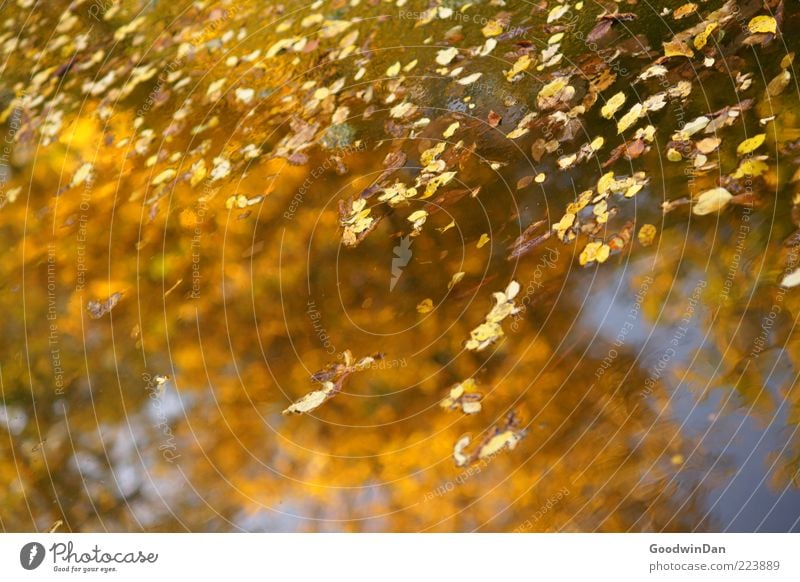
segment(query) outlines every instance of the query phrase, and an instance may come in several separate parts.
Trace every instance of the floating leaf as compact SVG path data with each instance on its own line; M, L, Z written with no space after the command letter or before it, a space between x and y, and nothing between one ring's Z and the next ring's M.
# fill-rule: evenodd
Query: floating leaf
M620 134L625 131L638 121L640 117L644 114L644 109L641 103L637 103L618 121L617 128L617 133Z
M454 47L449 48L440 50L437 54L436 61L440 65L444 66L448 65L458 54L459 50Z
M766 138L766 134L759 134L751 138L745 140L738 145L737 150L737 155L745 155L750 153L757 149L764 143Z
M672 41L663 43L664 53L664 57L669 57L682 56L690 58L694 56L693 50L686 44L680 41Z
M727 189L719 187L701 193L693 205L693 213L700 216L710 214L718 211L726 206L733 197Z
M503 292L497 292L493 294L495 304L483 323L471 331L470 338L465 345L466 349L473 351L481 351L494 342L504 334L500 323L507 317L520 311L513 300L520 290L520 284L513 280Z
M464 451L469 445L471 441L471 436L465 435L458 440L455 444L453 454L454 460L457 466L464 466L470 462L471 456L464 453Z
M416 308L419 313L423 314L431 312L433 309L433 302L431 298L426 298L418 304Z
M413 229L412 236L419 233L420 230L426 221L428 217L428 212L424 210L417 210L407 217L407 220L412 223Z
M759 176L768 170L768 166L760 159L751 158L753 159L743 159L736 171L730 176L735 179L740 179L746 176Z
M92 319L98 319L111 311L120 301L123 295L121 292L116 292L104 300L89 300L86 307Z
M511 70L505 72L506 79L510 82L520 73L528 69L533 62L530 56L526 53L519 57L513 66Z
M87 182L91 183L93 174L93 163L83 163L78 169L73 176L72 180L70 183L70 187L74 187Z
M694 40L694 44L695 48L699 50L705 47L708 41L709 36L718 28L719 24L715 22L707 25L703 31L696 36Z
M765 15L757 16L750 20L748 27L749 31L754 34L759 33L768 33L775 34L777 31L777 23L774 17Z
M152 183L153 187L159 185L170 180L176 176L176 171L170 168L163 171L153 178Z
M589 242L579 256L579 264L583 266L590 264L593 262L603 263L607 260L610 254L610 247L606 244L602 242Z
M453 275L448 285L448 289L451 289L458 283L462 280L466 273L462 271L463 272L458 272Z
M644 224L640 229L637 236L639 242L644 246L650 246L653 242L657 231L655 226L651 224Z
M454 446L453 456L457 466L464 466L473 462L490 458L504 450L513 450L521 440L527 436L527 430L518 426L519 422L514 412L510 412L506 418L493 428L472 452L467 451L471 441L471 437L467 435L461 437Z
M549 14L548 12L547 23L549 24L559 19L563 16L568 12L570 8L569 4L562 4L556 6L550 10Z
M478 80L483 74L479 72L458 80L458 84L465 86L472 84Z
M311 376L311 380L322 384L322 388L311 392L303 396L282 412L283 415L307 413L315 409L341 391L344 382L351 374L369 368L378 360L383 359L383 354L378 353L360 358L358 361L354 361L352 354L348 349L342 355L343 362L337 362L329 365Z
M714 151L718 148L721 143L721 139L714 137L709 137L701 140L696 143L696 146L699 151L704 154L708 154Z
M340 204L340 223L344 230L342 241L345 246L356 246L377 223L375 219L370 216L371 209L366 207L366 200L362 198L351 202L349 211L344 210L344 205Z
M800 282L800 267L791 273L785 276L781 282L781 286L787 288L791 288L797 286Z
M601 115L607 119L611 119L625 102L626 98L625 94L622 92L618 92L608 100L608 101L601 109Z
M684 18L696 12L698 7L697 4L691 3L687 3L675 9L673 13L673 19L678 20Z
M504 28L503 24L497 20L490 20L481 30L483 35L488 38L500 35L503 32Z
M570 78L566 77L558 77L548 83L542 88L537 97L537 104L540 109L548 109L554 107L559 103L568 101L575 95L575 89L568 84Z
M767 87L767 92L770 97L774 97L780 95L787 87L791 79L791 75L788 70L784 70L771 80Z
M456 130L460 127L460 123L459 122L455 122L448 126L448 128L444 131L443 136L444 138L448 139L454 135Z
M337 388L335 383L329 381L323 383L323 388L319 390L313 391L305 395L282 412L283 415L292 414L299 414L309 412L315 409L336 394Z
M401 67L400 61L396 62L388 68L387 69L385 73L387 77L393 77L398 75L400 71Z
M448 410L460 410L466 414L474 414L479 413L482 407L480 403L483 395L477 391L477 384L474 379L470 378L451 387L447 396L440 402L440 406Z
M513 450L524 435L512 430L506 430L493 436L479 449L478 458L483 459L492 456L505 449Z

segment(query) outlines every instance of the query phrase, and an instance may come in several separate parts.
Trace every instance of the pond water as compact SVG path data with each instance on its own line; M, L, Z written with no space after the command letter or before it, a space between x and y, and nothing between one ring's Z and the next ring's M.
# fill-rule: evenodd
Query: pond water
M800 531L800 337L797 333L800 113L793 58L800 10L790 2L608 3L420 1L52 2L17 1L0 5L0 239L6 251L0 265L0 476L0 528L10 531Z

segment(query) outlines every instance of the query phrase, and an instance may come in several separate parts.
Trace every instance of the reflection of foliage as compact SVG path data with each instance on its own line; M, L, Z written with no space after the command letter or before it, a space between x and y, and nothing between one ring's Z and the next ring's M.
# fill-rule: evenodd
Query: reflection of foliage
M761 3L716 3L675 17L676 35L636 4L632 13L569 16L561 7L494 14L492 6L471 7L460 31L440 9L421 9L416 19L358 21L372 9L333 1L325 10L239 36L252 22L282 18L275 3L222 3L206 8L148 4L140 20L134 1L123 3L89 31L87 14L67 9L36 13L40 28L3 41L2 132L13 137L13 154L4 162L1 230L8 254L1 264L4 338L15 338L0 360L7 438L0 441L4 529L44 529L60 518L70 530L188 529L514 530L565 486L571 492L535 523L535 530L679 530L715 527L703 512L704 490L721 477L702 478L704 451L683 458L696 444L670 414L676 377L691 396L704 400L708 384L765 424L783 402L786 427L796 427L800 412L791 374L774 375L776 365L797 371L796 294L775 288L798 240L780 246L800 221L789 213L799 127L791 57L782 53L776 36L799 16L787 7L755 22ZM650 266L655 276L641 318L673 339L698 269L708 278L704 310L691 320L708 338L697 346L700 362L676 355L666 376L653 379L644 349L662 353L658 338L618 344L610 371L598 376L607 346L576 313L590 311L624 265L625 293ZM380 351L413 365L381 369L345 364L307 405L289 404L307 389L310 371L326 367L329 356L307 323L307 290L315 295L329 335L358 355ZM508 336L501 326L550 239L570 251L559 254ZM453 450L459 464L487 465L429 505L426 494L457 478ZM797 485L797 448L779 457L774 486ZM393 245L413 237L414 250L392 295ZM171 379L156 396L165 420L155 419L145 374ZM370 145L325 166L323 148L350 148L358 139ZM777 302L781 307L755 356L753 342ZM163 454L168 437L181 456L175 464ZM283 417L286 407L316 416ZM32 53L41 54L27 77Z

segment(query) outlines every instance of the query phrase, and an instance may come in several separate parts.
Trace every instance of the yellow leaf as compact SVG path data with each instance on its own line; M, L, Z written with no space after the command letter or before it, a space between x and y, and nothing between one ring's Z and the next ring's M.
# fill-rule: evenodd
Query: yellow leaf
M598 181L597 188L598 194L606 194L610 192L611 188L615 181L614 172L612 171L603 175Z
M443 137L447 139L453 136L456 130L460 127L460 123L459 122L455 122L448 126L448 128L443 132Z
M613 116L625 102L626 98L625 94L623 92L619 92L610 98L606 104L601 108L601 115L607 119L611 119Z
M651 224L644 224L640 229L638 233L637 237L640 243L644 246L650 246L653 242L657 231L655 226Z
M478 249L482 248L485 244L489 242L490 238L486 233L483 233L480 238L476 246Z
M600 242L589 242L586 246L579 257L579 263L582 267L594 261L601 263L605 262L608 258L610 254L610 248L607 244Z
M718 23L709 23L702 32L697 35L694 40L694 44L695 48L699 50L705 47L707 43L709 37L711 33L715 31L718 27Z
M465 275L465 272L456 272L452 277L448 285L448 289L450 289L462 280Z
M748 154L752 152L761 146L764 142L766 138L766 134L760 134L748 139L747 139L740 143L737 149L737 155L744 155Z
M494 436L482 446L478 454L479 459L484 459L493 455L506 448L510 449L514 449L523 436L511 430L506 430Z
M452 228L455 226L455 220L450 220L452 221L445 226L439 229L436 229L443 233Z
M733 197L728 190L721 187L702 192L695 202L693 208L693 213L700 216L710 214L718 211L725 207Z
M88 180L91 184L91 180L93 173L93 163L85 163L80 166L74 175L70 184L71 188L77 186L83 183Z
M298 414L308 412L315 409L327 400L334 395L336 386L333 382L328 381L324 383L323 388L307 394L283 411L283 415L292 414Z
M788 70L784 70L769 82L767 88L767 92L770 97L774 97L780 94L785 90L789 83L791 78L791 75Z
M746 176L758 176L764 173L768 168L767 164L760 160L756 159L745 159L740 164L736 171L731 175L735 179L739 179Z
M618 122L617 129L619 135L635 124L642 115L644 110L641 103L636 103Z
M161 184L171 179L176 175L176 171L173 169L166 169L155 177L152 182L154 186Z
M496 20L491 20L482 28L482 32L484 36L488 38L500 35L503 32L504 28L501 23Z
M670 42L663 43L665 57L683 56L691 58L695 55L691 48L681 41L672 41Z
M673 15L673 19L678 20L695 13L698 7L697 4L691 3L687 3L674 10Z
M528 69L532 63L532 60L528 54L525 54L520 57L516 61L511 70L505 72L506 79L511 82L514 77L520 73Z
M777 23L774 17L763 15L752 18L748 24L748 28L751 33L768 33L775 34L777 31Z
M429 313L433 308L433 302L430 298L426 298L418 304L416 308L418 312L422 314Z

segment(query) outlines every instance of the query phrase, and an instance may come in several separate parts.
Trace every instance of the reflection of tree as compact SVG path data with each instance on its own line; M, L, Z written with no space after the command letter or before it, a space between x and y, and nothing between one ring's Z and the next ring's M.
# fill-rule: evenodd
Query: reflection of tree
M64 132L75 139L55 143L35 161L20 164L20 181L31 179L30 199L3 207L2 236L8 252L1 264L4 352L1 377L9 437L0 439L1 502L4 529L48 529L59 518L72 530L665 530L712 529L714 520L702 519L708 489L725 475L703 481L704 450L686 458L698 443L676 421L671 396L675 378L699 400L711 389L737 391L737 401L762 423L772 421L779 399L787 399L787 433L799 424L793 373L775 376L775 365L796 369L795 296L786 293L768 348L752 359L753 341L776 298L771 261L789 230L786 218L754 225L731 281L725 282L736 251L725 242L735 236L739 209L723 216L715 230L674 210L661 229L661 245L652 258L654 281L644 304L640 328L659 327L667 339L681 319L687 293L701 269L708 280L703 309L692 322L704 340L698 365L676 357L642 398L652 362L643 356L643 346L631 341L617 347L611 366L597 377L611 341L594 337L581 314L593 309L592 268L576 273L571 244L548 269L512 332L481 355L463 353L463 342L491 306L491 295L516 278L525 292L545 249L526 254L517 266L506 262L507 248L520 233L508 208L518 203L523 222L546 217L536 195L507 191L466 146L455 164L463 181L485 186L479 195L455 195L414 240L412 259L390 293L393 246L408 232L405 213L391 212L357 249L338 245L336 200L359 194L383 169L390 151L401 150L411 158L432 145L402 137L345 157L348 174L331 171L314 180L290 219L283 212L314 168L327 158L301 143L305 164L281 159L253 165L239 184L222 181L218 193L204 176L194 185L151 186L155 174L144 156L126 158L108 144L130 134L133 120L125 102L104 129L95 103L79 116L67 115ZM381 351L395 365L354 374L344 391L309 416L282 417L279 411L310 389L309 374L331 361L320 328L338 352L350 349L357 356ZM514 410L527 425L528 435L515 450L457 469L452 460L453 445L467 431L475 437ZM224 102L215 127L190 142L171 119L173 110L155 110L148 122L173 139L162 144L164 160L183 153L190 173L203 141L224 141L232 133L237 104ZM473 376L484 394L482 412L474 417L446 413L437 405L449 385ZM235 133L234 149L265 138L271 148L286 146L285 126L267 139L267 130L293 108L281 105L263 114L256 137ZM71 173L93 155L98 180L81 188L66 188L56 199L54 176ZM776 487L797 481L798 450L786 451L774 473ZM619 219L659 222L656 196L639 195L645 210L620 212ZM103 300L119 291L123 299L111 311L96 320L84 308L89 300ZM647 251L626 249L600 270L630 268ZM551 219L572 200L572 188L547 192ZM278 67L251 81L272 91L288 72ZM230 195L266 195L265 203L238 209ZM504 144L510 185L519 151ZM87 257L86 289L77 290L79 257ZM171 377L155 395L144 374ZM664 172L660 159L640 161L654 177ZM627 271L623 293L635 292L637 270ZM56 391L54 360L63 370L63 395ZM437 308L427 315L416 311L424 298ZM475 248L481 234L491 232L491 246ZM448 284L456 272L468 273L449 293ZM577 181L596 183L596 175L575 173ZM211 68L213 58L201 53L195 62ZM319 321L308 316L309 299L319 312ZM663 336L644 353L659 353ZM460 229L440 232L454 218Z

